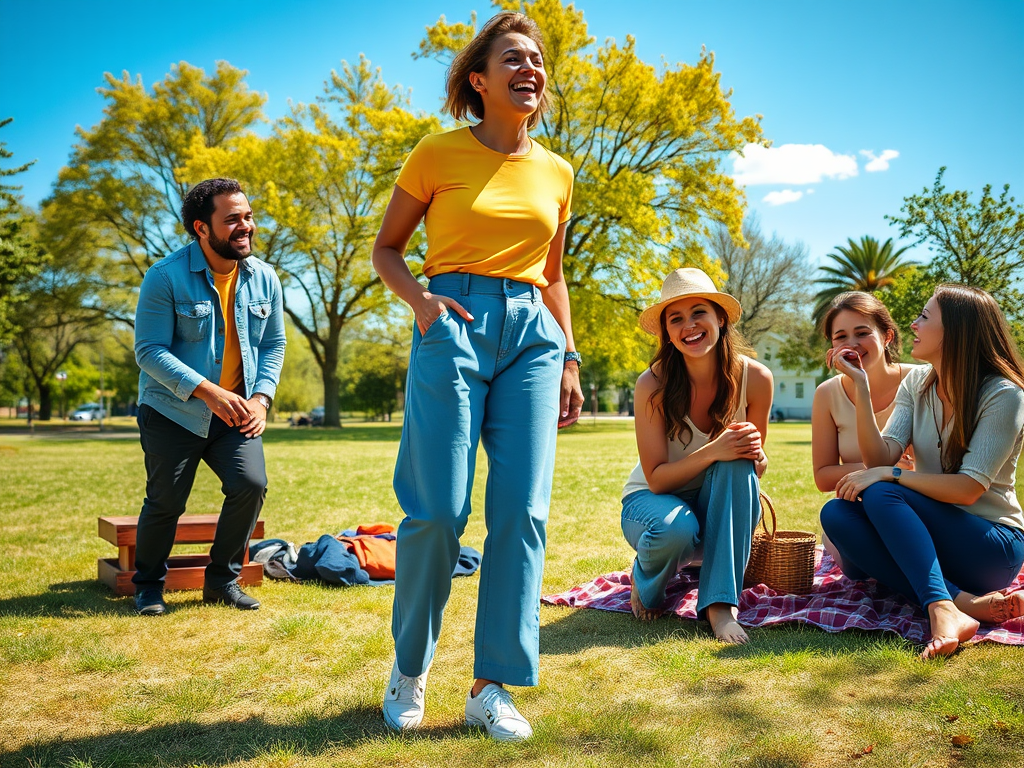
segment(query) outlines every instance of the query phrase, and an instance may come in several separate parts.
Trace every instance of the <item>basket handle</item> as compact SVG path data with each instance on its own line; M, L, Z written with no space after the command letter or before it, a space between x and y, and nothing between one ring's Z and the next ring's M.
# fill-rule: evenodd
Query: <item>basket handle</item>
M761 526L770 539L774 539L777 528L777 521L776 514L772 500L765 492L761 491L759 493L762 515L760 520ZM772 528L770 532L768 529L765 520L765 516L763 511L766 506L771 515L772 523Z

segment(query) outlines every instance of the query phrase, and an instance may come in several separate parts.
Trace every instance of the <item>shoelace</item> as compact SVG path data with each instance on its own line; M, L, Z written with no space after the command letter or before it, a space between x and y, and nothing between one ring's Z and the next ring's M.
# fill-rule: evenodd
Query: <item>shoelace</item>
M394 695L396 700L402 701L422 699L425 689L419 677L412 677L400 675L397 683L394 688Z
M483 709L491 712L493 718L492 722L496 722L503 717L516 717L520 715L514 706L511 695L507 690L496 686L481 702Z

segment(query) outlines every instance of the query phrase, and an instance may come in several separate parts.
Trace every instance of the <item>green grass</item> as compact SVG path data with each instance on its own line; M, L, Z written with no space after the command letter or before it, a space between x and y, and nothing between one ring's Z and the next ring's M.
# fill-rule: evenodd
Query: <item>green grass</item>
M136 439L44 433L32 438L0 433L0 528L5 546L0 562L0 765L111 768L126 766L475 766L771 766L1021 766L1024 762L1024 656L1021 649L989 644L968 648L946 662L919 662L912 646L891 635L850 632L834 635L799 626L752 631L749 646L726 648L714 642L706 625L669 618L645 626L624 615L541 607L541 686L515 691L521 708L534 724L536 738L519 745L496 744L462 725L462 707L471 672L477 577L456 580L427 694L426 728L412 735L395 736L380 721L379 704L391 662L391 587L343 589L270 582L252 591L264 605L252 615L203 605L197 592L169 593L170 615L142 620L95 580L96 559L115 553L96 533L96 516L137 514L144 485L142 455ZM265 440L270 486L264 514L267 534L301 543L361 522L401 520L390 485L399 432L398 425L350 425L341 430L272 429ZM551 593L630 564L631 551L619 532L619 491L636 458L630 422L586 422L559 436L544 590ZM765 488L774 498L782 527L818 530L817 513L824 499L811 482L808 425L772 425ZM203 467L188 512L216 513L221 499L217 480ZM483 515L475 514L463 542L482 549ZM486 464L481 460L473 502L480 509Z

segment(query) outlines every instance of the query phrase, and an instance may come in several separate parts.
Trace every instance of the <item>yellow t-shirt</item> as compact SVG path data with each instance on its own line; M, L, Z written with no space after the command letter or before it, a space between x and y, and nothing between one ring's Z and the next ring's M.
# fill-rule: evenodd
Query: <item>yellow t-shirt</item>
M428 246L424 266L426 277L451 272L462 272L514 279L545 287L543 272L548 247L559 226L570 218L573 177L573 166L534 141L525 155L506 155L481 145L468 127L423 138L408 157L397 180L398 187L429 206L424 219Z
M219 297L221 312L224 319L224 344L222 356L222 370L218 386L233 392L244 394L244 378L241 359L240 344L235 321L234 307L238 270L237 265L231 273L221 275L213 271L214 284Z

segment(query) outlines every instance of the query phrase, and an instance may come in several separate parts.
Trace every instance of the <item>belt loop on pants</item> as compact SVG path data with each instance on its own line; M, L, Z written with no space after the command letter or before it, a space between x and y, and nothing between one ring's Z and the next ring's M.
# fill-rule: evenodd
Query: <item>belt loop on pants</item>
M462 280L461 295L465 296L469 294L471 274L467 272L462 274Z

